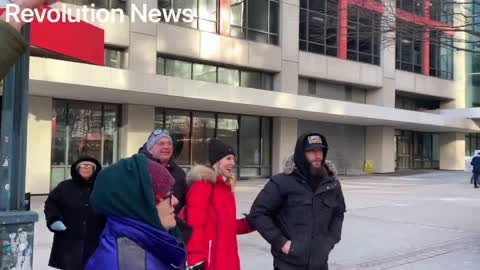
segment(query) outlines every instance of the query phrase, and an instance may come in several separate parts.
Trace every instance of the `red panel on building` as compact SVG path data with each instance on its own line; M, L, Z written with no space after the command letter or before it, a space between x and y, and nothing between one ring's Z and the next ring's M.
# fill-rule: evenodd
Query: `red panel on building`
M52 23L45 19L42 23L35 20L31 23L31 45L85 62L98 65L104 65L104 30L86 22L82 21L77 23L61 22ZM51 7L43 7L39 9L39 13L44 9L48 10ZM0 10L1 15L5 10L4 8Z
M362 8L364 9L378 13L384 13L385 8L384 5L373 0L348 0L348 3Z

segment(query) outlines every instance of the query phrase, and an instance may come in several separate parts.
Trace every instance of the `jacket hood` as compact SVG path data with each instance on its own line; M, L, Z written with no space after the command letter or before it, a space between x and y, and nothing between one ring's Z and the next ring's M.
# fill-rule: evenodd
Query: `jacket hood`
M82 183L93 183L95 180L97 176L102 169L102 167L99 161L94 158L86 156L82 156L84 157L81 157L77 160L71 165L70 173L73 180L78 181ZM84 161L88 161L93 163L96 165L96 169L93 174L91 178L87 181L79 174L76 168L79 163Z
M133 219L150 225L157 228L162 228L155 205L154 197L151 178L148 172L148 164L149 160L142 154L138 154L129 158L123 159L103 170L98 174L90 200L93 208L98 212L108 216L114 216Z
M295 169L297 169L294 159L294 155L293 153L289 155L284 163L283 169L283 173L287 174L289 175L293 173ZM332 161L326 160L324 162L324 166L326 169L329 175L337 179L338 172L335 166Z
M195 166L191 168L187 175L186 179L188 187L189 185L190 187L193 183L201 181L206 181L211 183L214 184L216 183L217 175L215 171L211 168L203 165L195 165Z
M310 174L309 164L305 156L304 146L308 137L312 135L318 135L322 137L323 141L326 141L322 134L321 135L317 133L306 133L308 134L301 135L298 139L296 143L293 159L295 163L296 167L300 174L301 174L306 178L308 179ZM324 160L326 159L327 155L328 149L324 151Z

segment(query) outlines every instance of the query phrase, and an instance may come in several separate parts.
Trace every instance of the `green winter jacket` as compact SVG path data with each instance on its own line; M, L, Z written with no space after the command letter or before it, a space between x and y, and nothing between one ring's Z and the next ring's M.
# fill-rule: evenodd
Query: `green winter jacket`
M10 68L18 59L24 52L26 48L26 43L25 41L18 31L17 31L4 21L0 21L0 81L7 74Z

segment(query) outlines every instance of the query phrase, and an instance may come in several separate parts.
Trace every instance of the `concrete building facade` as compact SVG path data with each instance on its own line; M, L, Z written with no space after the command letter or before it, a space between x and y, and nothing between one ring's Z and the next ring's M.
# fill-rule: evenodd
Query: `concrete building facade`
M429 0L421 2L427 7L421 15L407 8L402 1L368 1L368 5L355 1L307 1L293 0L215 1L195 1L196 21L190 25L130 22L97 25L105 30L105 67L34 55L31 60L27 156L27 192L45 194L60 181L69 177L69 165L80 155L88 154L99 158L105 166L137 152L155 127L168 129L176 141L175 152L179 164L187 170L192 164L206 162L206 141L212 137L218 137L233 145L238 154L238 176L242 179L267 177L280 171L283 161L293 150L298 135L313 131L325 134L330 145L329 158L335 162L341 174L363 174L366 161L371 161L375 173L387 173L403 169L426 169L461 170L465 169L466 135L480 131L475 120L479 111L465 108L465 73L460 71L462 52L439 52L445 61L437 67L432 57L438 50L425 39L419 43L391 33L382 34L373 31L366 36L362 29L373 29L383 16L392 16L384 6L396 7L396 14L430 18L428 11ZM175 7L175 1L149 1L148 7ZM393 38L402 45L392 46L381 41ZM72 3L56 3L55 8L65 5L76 8ZM126 3L142 3L146 1L132 0Z

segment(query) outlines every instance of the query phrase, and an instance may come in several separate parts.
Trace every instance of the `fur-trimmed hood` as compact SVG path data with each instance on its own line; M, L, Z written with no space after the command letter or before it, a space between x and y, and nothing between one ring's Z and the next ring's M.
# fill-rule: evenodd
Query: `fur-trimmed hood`
M187 186L190 186L194 183L200 181L206 181L210 182L214 185L216 183L217 175L215 171L211 168L203 165L196 165L191 168L186 177L187 182Z
M288 174L288 175L292 174L296 167L294 160L294 153L290 154L284 163L283 169L283 173ZM333 162L329 161L330 160L325 160L324 164L329 174L330 175L334 177L336 179L338 179L337 175L338 173L335 166L334 166Z

